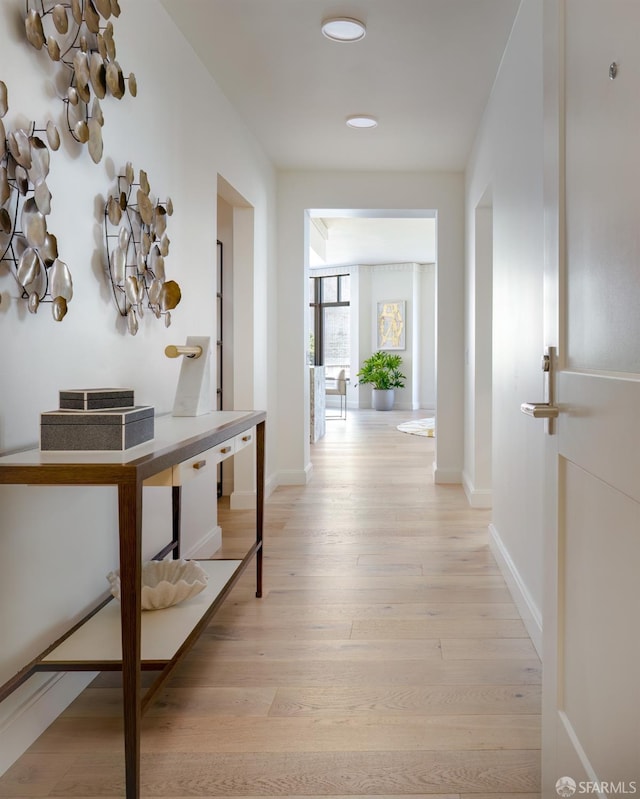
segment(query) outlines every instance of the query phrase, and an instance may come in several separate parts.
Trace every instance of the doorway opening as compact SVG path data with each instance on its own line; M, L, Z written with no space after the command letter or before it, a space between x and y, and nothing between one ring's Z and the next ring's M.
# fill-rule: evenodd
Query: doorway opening
M358 386L356 376L362 362L378 349L390 349L389 343L380 340L378 325L380 310L392 302L404 309L402 342L392 348L402 357L402 370L407 376L404 389L396 390L394 409L436 413L436 282L437 214L434 210L324 209L309 209L306 216L307 276L309 287L307 321L305 332L307 344L307 364L324 366L327 379L335 378L343 368L347 377L347 406L354 409L371 407L371 390L369 386ZM329 348L326 328L332 324ZM310 416L314 419L316 409L310 408Z
M218 410L252 408L254 404L255 347L254 326L255 313L254 280L255 227L253 206L224 178L218 174L216 226L217 238L216 289L218 316L216 329L218 382L221 389ZM220 494L230 497L230 508L235 509L253 508L256 500L256 485L251 450L245 450L226 460L220 480Z

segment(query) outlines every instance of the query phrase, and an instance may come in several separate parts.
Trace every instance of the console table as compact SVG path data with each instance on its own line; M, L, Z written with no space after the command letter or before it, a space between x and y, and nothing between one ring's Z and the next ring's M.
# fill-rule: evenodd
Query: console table
M118 486L119 548L121 602L107 599L0 688L0 701L37 671L122 670L126 798L140 798L140 742L141 714L160 685L193 644L249 562L256 558L256 596L262 596L262 540L264 507L265 411L216 411L196 417L161 416L155 419L155 439L121 452L45 452L35 449L0 457L0 484ZM164 610L141 613L141 547L143 484L172 486L173 496L173 538L157 557L178 556L180 541L180 485L252 443L255 437L256 493L255 540L241 560L198 560L209 575L208 588L189 601ZM160 671L158 677L143 697L141 689L141 669Z

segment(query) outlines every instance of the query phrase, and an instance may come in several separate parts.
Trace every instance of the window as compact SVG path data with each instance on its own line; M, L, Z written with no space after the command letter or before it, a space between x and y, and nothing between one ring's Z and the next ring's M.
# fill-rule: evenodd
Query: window
M334 276L313 277L309 278L309 310L310 314L309 325L310 334L309 351L309 363L316 365L324 365L327 378L336 377L341 369L345 370L346 378L350 375L350 275L336 275Z

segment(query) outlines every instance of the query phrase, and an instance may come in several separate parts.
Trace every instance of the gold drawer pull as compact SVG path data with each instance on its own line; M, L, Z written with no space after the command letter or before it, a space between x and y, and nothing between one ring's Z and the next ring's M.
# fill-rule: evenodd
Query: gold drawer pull
M252 440L252 436L250 435L246 435L242 437L242 441L245 442L251 441Z
M201 460L196 462L193 464L193 469L199 470L205 467L207 463L207 461L205 460Z
M224 447L220 449L221 454L226 454L231 451L231 447L229 446L225 447Z

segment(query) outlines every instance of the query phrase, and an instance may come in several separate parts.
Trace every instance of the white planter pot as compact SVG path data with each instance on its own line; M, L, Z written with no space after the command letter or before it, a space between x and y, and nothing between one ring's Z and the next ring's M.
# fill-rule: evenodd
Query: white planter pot
M394 389L389 389L385 390L379 389L372 389L372 408L379 411L388 411L393 408L394 400Z

